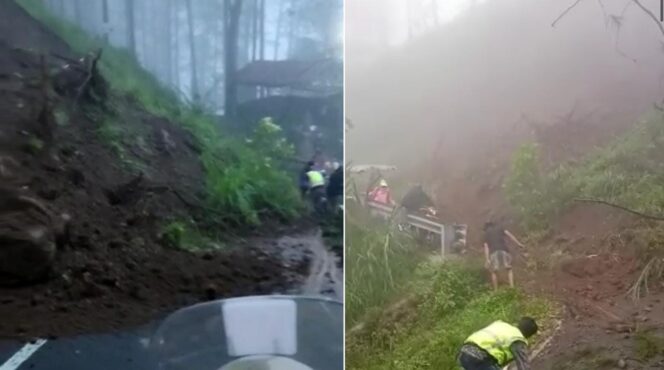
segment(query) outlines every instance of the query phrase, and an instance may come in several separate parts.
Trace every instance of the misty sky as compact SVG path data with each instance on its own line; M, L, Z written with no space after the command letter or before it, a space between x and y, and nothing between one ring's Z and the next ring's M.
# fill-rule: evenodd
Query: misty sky
M438 1L452 6L447 21L412 39L404 39L404 15L398 15L406 0L355 0L346 2L346 112L356 127L347 136L348 154L355 163L378 162L395 165L420 163L431 160L443 141L450 154L462 159L488 146L499 134L508 134L512 127L525 117L530 121L550 122L576 107L580 112L592 114L592 120L598 122L633 122L664 96L663 37L655 23L636 6L624 7L630 0L585 0L552 28L552 23L573 1L552 0ZM658 3L650 5L655 14L659 14ZM471 11L462 11L471 4Z
M431 16L428 12L431 8L430 0L353 0L345 2L346 28L355 45L362 44L357 47L363 49L362 57L370 60L374 55L372 51L378 52L388 45L392 47L401 45L409 39L409 14L416 18L420 14L427 16ZM448 0L442 1L438 0L437 5L439 25L443 25L454 20L470 10L473 5L481 4L488 0ZM356 49L351 49L349 54L353 57L359 57L360 52ZM420 33L432 32L432 28L427 28Z

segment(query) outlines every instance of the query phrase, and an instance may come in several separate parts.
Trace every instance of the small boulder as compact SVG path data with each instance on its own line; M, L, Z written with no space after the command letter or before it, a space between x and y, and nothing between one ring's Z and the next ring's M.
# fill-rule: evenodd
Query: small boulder
M12 189L0 189L0 277L0 285L31 283L46 277L51 273L57 249L57 244L62 238L63 233L66 233L68 217L64 218L51 210L42 203L37 200Z

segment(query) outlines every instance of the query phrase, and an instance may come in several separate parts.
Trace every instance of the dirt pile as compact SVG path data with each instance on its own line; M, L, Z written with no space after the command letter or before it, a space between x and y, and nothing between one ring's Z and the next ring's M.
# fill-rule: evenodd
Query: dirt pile
M196 142L190 134L171 122L147 113L131 100L117 96L104 102L113 107L122 107L121 114L108 116L107 108L55 89L44 94L44 66L65 86L81 87L80 74L62 73L75 66L77 59L62 41L46 30L11 1L1 1L0 20L5 18L13 32L0 32L0 172L3 188L0 199L19 193L45 206L55 214L69 214L66 238L41 266L34 260L25 267L24 252L30 248L11 242L20 252L7 261L5 238L2 247L3 267L15 263L14 276L2 275L0 293L0 337L58 336L84 332L104 331L143 324L160 314L197 301L223 297L284 292L307 270L307 259L299 259L285 266L281 255L264 246L249 245L223 252L191 253L167 248L160 235L163 226L171 220L196 217L203 188L204 175ZM31 229L31 223L12 218L12 228L24 233ZM37 269L41 278L36 284L30 279L14 279L26 273ZM14 210L2 201L0 220L11 218ZM41 54L27 49L49 49L42 63ZM109 129L120 128L124 135L109 135Z
M538 358L534 366L544 369L657 369L664 364L664 347L651 353L643 353L643 340L656 342L664 333L664 286L651 282L648 296L635 302L628 293L643 267L638 258L629 231L641 221L633 216L605 205L579 204L562 216L554 227L556 232L545 245L537 246L531 257L543 262L538 268L519 272L526 288L529 292L547 295L561 306L563 323L561 329L549 346Z

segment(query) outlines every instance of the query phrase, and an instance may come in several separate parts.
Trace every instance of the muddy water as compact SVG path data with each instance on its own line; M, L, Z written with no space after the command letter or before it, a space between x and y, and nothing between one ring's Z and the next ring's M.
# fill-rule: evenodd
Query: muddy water
M283 260L285 261L286 267L303 259L307 259L309 268L307 273L304 279L288 293L293 294L299 294L313 296L321 295L338 300L343 300L343 273L340 267L339 257L329 250L329 249L324 243L320 230L316 230L309 233L297 236L289 236L280 238L277 242L277 246L281 252Z

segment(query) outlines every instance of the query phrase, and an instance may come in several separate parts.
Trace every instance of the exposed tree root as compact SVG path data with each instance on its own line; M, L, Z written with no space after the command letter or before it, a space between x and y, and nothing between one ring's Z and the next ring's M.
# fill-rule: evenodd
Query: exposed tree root
M658 257L653 257L645 266L641 273L634 284L628 291L628 295L630 295L634 301L639 300L643 295L642 290L645 290L646 296L650 292L649 288L650 284L649 280L652 278L661 279L664 275L664 258Z

